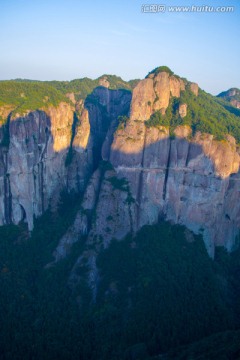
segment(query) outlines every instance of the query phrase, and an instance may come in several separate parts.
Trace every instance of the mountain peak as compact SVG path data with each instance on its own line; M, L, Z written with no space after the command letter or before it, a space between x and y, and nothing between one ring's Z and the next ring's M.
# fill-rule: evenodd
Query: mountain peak
M236 88L230 88L229 90L222 92L218 95L216 96L228 102L230 102L231 105L239 109L240 109L240 89Z
M146 78L151 77L153 77L149 75L153 75L155 76L161 72L165 72L169 74L170 75L174 75L174 72L168 67L164 65L165 66L160 66L155 68L151 71L150 71L146 77Z

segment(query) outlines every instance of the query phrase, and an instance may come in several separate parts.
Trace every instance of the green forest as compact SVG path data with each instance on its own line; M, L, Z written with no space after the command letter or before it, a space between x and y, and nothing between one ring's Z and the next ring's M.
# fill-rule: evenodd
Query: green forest
M132 90L135 87L139 80L131 80L127 82L123 80L119 77L115 75L106 75L106 74L94 80L87 78L80 79L76 79L71 81L49 81L45 83L50 85L60 91L64 94L70 93L74 93L77 100L81 99L85 99L88 95L92 93L95 88L99 86L99 81L105 77L109 83L109 89L115 90L120 89Z
M52 254L59 239L65 232L81 205L81 198L63 193L57 213L52 213L50 209L40 218L35 221L35 227L30 239L25 224L0 227L0 314L1 318L0 337L1 359L58 359L121 360L161 358L158 354L164 355L164 359L196 359L190 354L197 354L200 348L206 359L228 359L231 353L231 359L236 359L240 349L240 302L240 250L228 255L222 248L217 249L215 261L209 258L201 237L194 235L183 227L175 226L165 222L152 226L146 226L134 236L128 236L121 242L113 241L109 247L98 254L97 263L100 275L96 300L93 302L91 290L87 285L87 267L81 270L82 281L74 289L69 284L69 277L74 264L84 248L86 239L83 238L73 246L70 256L54 265L45 266L53 261ZM215 343L224 344L223 358L216 351Z
M217 140L224 140L226 134L230 134L234 136L239 144L240 140L240 110L234 107L224 99L210 95L200 89L197 97L191 92L189 83L185 79L186 85L186 91L181 91L181 98L172 98L164 116L160 111L155 112L145 123L147 127L163 125L170 127L170 133L172 134L175 127L179 125L190 125L193 131L193 135L197 131L213 134ZM46 82L22 80L0 81L0 106L9 105L13 107L12 116L16 113L23 114L28 110L45 109L51 105L56 106L62 101L68 102L70 101L65 95L69 93L74 93L76 101L80 99L85 100L99 84L99 80L106 77L110 84L110 89L120 89L131 90L135 87L139 80L133 80L126 82L119 77L112 75L105 75L95 80L86 78L69 81L44 81ZM178 111L179 105L184 103L187 104L187 116L183 118L180 117ZM164 71L173 74L171 70L166 67L159 67L150 72L148 75ZM0 118L0 123L4 123L8 120Z
M66 94L73 93L77 102L79 99L85 100L87 96L91 94L95 88L99 86L99 80L106 77L110 84L109 88L114 90L119 89L131 90L135 87L139 80L131 80L127 82L114 75L104 75L97 79L93 80L88 78L78 79L70 81L41 81L23 80L19 79L6 81L0 81L0 107L6 105L12 105L12 116L17 113L23 115L26 111L33 110L45 109L52 105L56 107L61 101L70 102ZM0 118L0 123L5 123L7 119Z
M45 109L51 105L56 106L62 101L67 101L68 99L62 94L51 86L38 82L29 82L7 81L0 81L0 106L8 105L12 105L13 109L13 116L15 112L16 113L23 114L28 110L32 110Z

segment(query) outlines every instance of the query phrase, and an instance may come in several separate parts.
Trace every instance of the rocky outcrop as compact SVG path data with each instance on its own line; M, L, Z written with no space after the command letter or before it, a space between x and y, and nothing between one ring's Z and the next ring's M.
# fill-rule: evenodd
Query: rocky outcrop
M185 90L185 86L183 80L178 78L179 77L171 76L166 72L161 72L157 74L151 74L145 79L139 82L133 91L133 94L131 106L131 112L130 116L131 120L148 120L153 113L159 110L164 114L169 104L170 97L180 97L180 92Z
M75 96L74 93L67 93L66 96L68 98L72 101L73 104L76 104Z
M180 117L183 118L187 115L187 104L180 104L179 107L179 111L178 109Z
M96 206L101 182L101 174L100 170L96 170L89 181L84 196L81 208L78 212L76 216L75 220L73 224L64 235L61 239L53 255L56 262L63 258L67 256L70 251L73 244L80 240L89 233L91 226L90 219Z
M190 89L195 96L198 96L198 93L199 89L198 84L194 83L190 83Z
M230 101L231 105L232 105L237 108L240 109L240 101L238 100L232 100Z
M75 107L69 103L62 102L56 107L51 106L44 110L29 111L24 115L11 115L11 107L0 107L0 113L3 119L8 118L7 123L0 128L0 225L12 223L18 224L22 220L26 221L31 231L33 227L33 218L42 214L48 207L50 203L54 207L57 203L62 189L73 190L78 193L83 192L93 171L98 165L101 155L102 145L105 139L105 152L109 154L113 133L116 129L118 116L128 114L131 98L131 92L123 90L114 91L103 88L96 88L92 95L85 102L81 100L76 102L73 93L68 95ZM115 127L111 126L115 120Z
M9 123L1 131L5 130L5 135L8 139L8 143L3 144L0 148L0 159L2 171L0 175L0 224L4 224L12 222L16 224L23 220L27 221L30 231L33 227L33 218L42 214L52 200L57 200L61 189L66 188L70 190L71 185L67 183L69 169L65 163L72 137L72 129L74 114L74 110L72 106L66 103L61 103L58 107L50 107L45 111L34 111L30 112L23 117L9 117ZM78 182L82 183L82 190L89 170L88 157L88 151L82 153L87 147L87 141L89 134L85 133L85 141L78 142L77 147L81 147L81 154L77 156L78 167L76 166L71 168L71 173L72 183L76 184Z
M234 138L229 135L222 141L215 140L213 135L197 132L193 134L191 128L187 125L175 127L174 132L167 127L162 126L150 127L145 123L157 110L164 114L168 107L172 97L179 98L182 92L189 89L198 97L198 84L186 82L167 71L149 73L147 78L137 83L132 94L126 90L111 90L104 86L97 87L85 100L76 100L74 94L67 94L72 103L60 103L58 107L50 107L44 111L39 110L26 113L25 116L9 115L7 123L0 128L0 224L18 223L22 220L28 221L29 230L33 228L33 218L41 215L50 204L57 203L60 191L65 188L77 192L84 192L82 205L73 224L62 238L54 254L56 262L65 256L76 241L86 240L85 256L90 253L94 264L99 248L108 246L112 238L121 239L129 232L134 233L144 225L153 224L164 218L178 224L182 224L196 233L202 233L209 253L213 257L215 245L223 245L229 250L233 249L240 224L240 205L238 188L239 180L239 151ZM183 120L187 114L187 103L181 103L175 110ZM0 115L6 117L10 109L0 109ZM99 166L102 159L105 165ZM119 125L119 115L122 121Z
M209 256L214 257L215 246L219 245L224 246L230 251L234 248L240 225L240 205L238 188L240 179L239 174L240 155L235 139L228 134L225 140L218 141L211 135L198 132L194 134L188 125L178 126L170 136L169 128L164 126L150 127L145 125L145 121L157 110L165 111L172 96L179 97L187 84L194 95L198 96L198 84L188 83L166 72L156 74L152 73L145 79L139 82L133 91L129 117L117 128L117 120L111 122L105 139L102 143L102 158L112 164L103 171L96 172L87 188L81 210L79 211L75 222L61 241L54 259L65 256L70 243L87 235L85 249L73 270L72 277L77 281L77 268L89 263L89 284L96 293L96 285L92 279L97 278L96 260L99 249L108 247L113 238L119 240L129 233L134 233L147 224L153 224L163 219L185 226L196 234L202 234ZM91 109L93 101L89 101L88 109L95 121L106 105L105 101L100 101L102 108ZM183 119L187 114L187 103L182 103L177 110Z
M175 128L175 139L171 139L166 128L144 128L144 124L139 123L129 124L126 129L116 133L113 144L110 158L118 177L127 179L132 200L130 211L126 201L126 191L119 191L112 189L106 178L99 197L98 212L99 221L97 229L102 236L106 247L110 237L121 238L129 232L137 230L146 224L152 224L163 218L186 226L196 233L203 233L206 246L210 255L214 256L214 245L223 245L230 250L234 246L236 233L238 233L240 212L238 189L239 154L232 138L220 142L214 140L212 135L198 133L192 137L190 128L186 126ZM113 210L118 214L118 218L111 223L104 221L103 217L108 218ZM135 141L127 140L131 136L141 131L141 136L136 136ZM233 194L235 190L235 200L230 207L229 197L233 202Z
M137 85L133 92L130 115L124 126L120 126L114 134L109 156L105 155L105 160L109 160L115 169L106 172L101 183L98 200L95 205L97 217L89 232L88 241L90 243L97 239L106 248L112 238L122 239L128 232L135 232L144 225L156 223L162 218L185 226L196 233L202 233L210 256L214 256L215 245L224 245L229 251L233 248L240 224L239 219L238 178L240 158L235 140L232 136L228 135L225 140L215 141L213 135L198 132L193 135L190 126L178 126L174 131L175 137L170 136L168 128L163 126L153 127L146 127L144 120L150 117L153 112L167 107L171 96L179 96L185 85L184 81L165 73L151 74ZM179 114L183 119L187 114L187 104L180 104L179 109ZM198 93L198 85L194 83L189 83L190 89L197 97ZM229 198L232 202L232 209L230 205ZM234 192L235 200L233 205Z

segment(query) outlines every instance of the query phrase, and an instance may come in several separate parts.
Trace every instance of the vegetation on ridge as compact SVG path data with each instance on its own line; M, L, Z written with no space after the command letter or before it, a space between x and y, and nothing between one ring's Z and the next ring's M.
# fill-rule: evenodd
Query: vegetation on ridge
M118 89L124 89L130 91L135 87L139 80L133 80L126 82L119 77L114 75L104 75L94 80L87 78L77 79L70 81L42 81L15 79L17 80L0 81L0 106L11 105L13 109L13 114L18 113L21 115L30 110L46 109L49 105L57 106L61 101L70 102L66 95L73 92L76 101L81 99L84 100L91 94L96 87L100 86L99 81L105 78L109 83L109 89L115 90ZM6 119L0 118L0 123L5 123Z
M232 100L236 100L240 101L240 89L236 88L232 88L228 90L220 93L220 94L217 95L217 97L221 98L229 102ZM235 94L232 93L235 92Z
M64 94L70 93L74 93L76 101L80 99L85 100L87 96L91 94L96 87L100 86L99 81L104 78L109 82L109 89L114 89L112 90L121 89L132 90L135 85L139 80L132 80L128 82L124 81L120 77L113 75L105 75L93 80L89 78L76 79L71 81L53 81L45 82L56 88L56 89L60 91Z
M22 82L14 81L0 81L0 107L6 105L12 105L15 113L23 114L29 110L35 110L44 109L50 106L56 106L62 101L68 102L68 99L62 94L51 86L38 82L20 81Z
M208 133L214 135L217 140L224 139L226 134L230 134L234 136L239 144L240 142L240 118L229 112L216 98L200 89L198 96L195 96L187 86L186 90L181 92L180 98L171 98L165 115L162 115L160 111L155 112L145 123L147 127L163 125L170 127L171 132L177 125L188 125L192 128L193 132L200 131L204 133ZM178 111L179 105L184 103L187 104L187 115L183 118L181 118Z
M146 77L146 78L150 76L149 75L153 74L156 75L161 72L166 72L170 75L174 75L174 73L169 67L165 66L160 66L158 67L157 67L151 71L150 71Z

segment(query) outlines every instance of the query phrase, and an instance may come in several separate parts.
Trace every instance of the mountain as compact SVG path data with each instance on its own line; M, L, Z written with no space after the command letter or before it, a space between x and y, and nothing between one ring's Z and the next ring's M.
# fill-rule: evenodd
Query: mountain
M145 79L126 82L117 76L104 75L97 80L81 79L68 82L0 81L0 226L0 244L1 286L3 322L6 329L2 346L8 359L17 358L15 350L11 348L12 337L21 357L24 352L27 359L46 357L46 350L50 359L58 358L69 359L135 359L164 354L181 345L188 345L218 332L233 331L239 328L240 310L238 301L240 292L239 276L239 228L240 224L239 177L240 118L228 103L201 90L198 85L176 75L165 65L150 71ZM10 323L15 323L14 337Z
M222 99L225 100L235 107L239 109L240 109L240 90L236 88L232 88L228 90L223 92L218 95L217 96Z
M79 235L79 220L91 239L97 236L104 238L105 246L113 237L122 238L129 232L135 232L146 224L155 224L160 217L184 225L196 233L202 232L209 254L213 257L215 245L223 245L230 251L234 246L239 224L238 189L239 156L236 143L240 140L240 129L239 118L226 110L210 95L199 89L197 85L172 74L168 68L160 67L149 73L146 79L138 82L132 92L126 89L112 90L110 86L124 85L120 78L104 76L96 81L106 85L95 88L89 95L90 90L84 90L85 100L78 93L84 80L67 83L65 89L62 83L47 84L43 83L6 81L0 83L2 128L1 126L1 203L0 223L5 224L27 221L29 229L33 229L33 219L43 213L51 203L54 208L63 189L85 194L81 212L77 214L76 228L70 228L72 243ZM112 169L102 169L99 165L100 159L111 163ZM96 209L99 222L93 222L91 213ZM113 221L105 220L114 214L118 214Z

